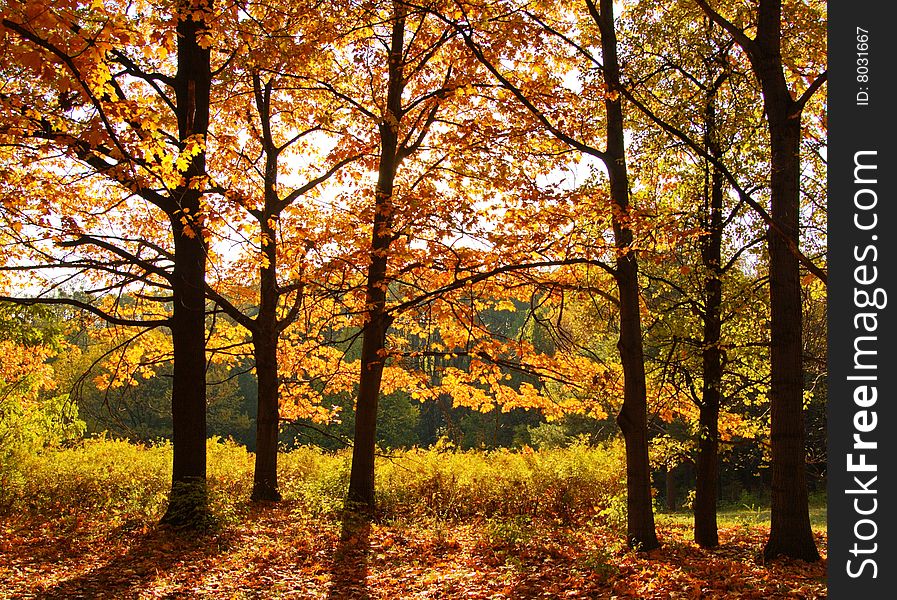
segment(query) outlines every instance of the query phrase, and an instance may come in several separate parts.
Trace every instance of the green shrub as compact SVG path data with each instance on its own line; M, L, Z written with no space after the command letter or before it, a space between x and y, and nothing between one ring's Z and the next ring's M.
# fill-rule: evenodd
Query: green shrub
M207 476L209 500L212 513L218 521L223 523L236 520L247 504L253 485L254 455L248 452L246 447L230 439L224 440L216 436L209 439L207 445Z
M517 519L545 519L568 522L606 515L615 518L620 506L625 506L624 452L619 442L594 448L579 442L569 447L537 451L457 451L443 444L428 450L414 449L378 458L376 495L379 515L385 519L424 518L447 520L473 517L517 524ZM25 513L79 518L102 518L105 523L151 522L162 517L170 490L171 448L167 441L147 446L99 436L72 447L49 449L22 457L14 467L18 477L4 509ZM285 499L295 504L295 510L307 515L333 518L340 513L348 486L351 452L325 453L313 448L301 447L281 455L279 463L280 486ZM212 513L220 522L238 519L245 510L252 486L254 456L235 442L213 438L208 441L208 487Z
M348 486L351 461L351 452L343 451L337 453L323 452L314 448L300 447L282 455L279 460L279 482L281 491L285 499L297 501L301 509L314 516L337 516L343 508L343 502Z
M17 467L23 481L16 498L17 509L32 513L67 515L92 514L107 515L113 521L141 520L158 515L164 507L170 476L171 451L168 445L149 446L135 445L126 441L99 437L86 440L76 447L48 449L38 454L20 456Z
M534 536L534 529L531 519L525 516L518 515L511 518L490 518L486 520L485 525L486 538L493 548L513 551L526 544Z
M84 422L78 418L77 406L65 395L40 398L29 392L30 398L5 388L0 380L0 512L10 504L26 484L25 477L17 465L47 448L55 448L81 436L84 431Z
M102 515L107 522L151 521L160 518L166 506L171 484L171 445L165 440L149 446L100 436L85 440L73 447L48 449L39 453L20 456L15 467L19 483L13 499L4 507L8 513L12 508L34 514L56 514L62 516L81 516ZM212 508L217 517L225 519L234 512L235 501L247 498L251 490L253 459L245 447L213 437L207 442L209 494Z
M533 447L540 450L544 449L561 448L568 446L573 440L567 433L566 429L562 424L556 423L542 423L536 426L529 426L528 431L530 440Z
M392 460L381 460L379 464L376 495L379 511L387 516L416 515L430 515L442 518L485 517L520 515L569 521L595 514L616 498L624 494L624 457L621 445L616 443L594 448L578 443L570 447L538 451L511 451L504 449L487 452L467 451L411 450Z

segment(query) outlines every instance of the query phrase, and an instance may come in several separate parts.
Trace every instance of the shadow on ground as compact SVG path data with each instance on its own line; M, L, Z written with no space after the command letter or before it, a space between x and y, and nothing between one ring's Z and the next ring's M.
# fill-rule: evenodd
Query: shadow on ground
M342 522L342 529L339 544L334 552L331 573L331 586L327 595L327 600L370 600L367 583L368 567L368 559L370 551L370 543L371 524L367 520L347 513Z
M35 590L34 597L44 599L107 598L135 598L154 581L162 578L178 564L195 562L218 553L221 545L215 535L175 530L164 526L159 526L145 533L134 533L126 553L118 556L78 576L63 580L51 587L41 590Z

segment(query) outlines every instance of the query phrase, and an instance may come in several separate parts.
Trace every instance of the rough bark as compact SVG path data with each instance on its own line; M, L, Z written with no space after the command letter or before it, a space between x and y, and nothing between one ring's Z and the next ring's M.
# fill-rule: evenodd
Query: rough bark
M261 232L263 261L260 267L259 311L252 325L252 337L257 380L256 448L253 486L251 501L278 501L282 498L278 488L277 469L280 412L279 407L279 383L277 349L280 330L278 320L277 307L280 294L277 283L277 272L276 229L280 200L277 194L278 156L279 152L272 139L270 124L270 86L261 89L259 78L255 77L255 94L262 125L264 150L266 160L264 178L264 208L259 220Z
M723 364L720 345L721 337L722 282L721 255L723 228L722 212L723 206L724 178L718 169L711 167L709 197L704 226L706 234L701 240L701 254L702 264L707 274L704 283L703 338L702 361L703 387L699 410L699 430L698 451L696 459L696 490L694 506L695 542L703 547L714 547L718 545L717 507L717 494L719 474L719 421ZM719 162L723 158L717 139L714 103L712 96L708 101L705 115L706 145L711 155Z
M770 214L783 235L769 231L771 328L771 438L772 474L771 531L763 553L766 558L782 555L813 561L820 559L812 534L809 516L805 458L803 410L802 315L799 262L788 246L799 247L801 109L792 98L784 76L781 52L781 2L777 0L762 0L760 4L755 56L752 62L760 82L768 121L771 149Z
M172 487L168 507L162 522L183 526L203 525L208 519L206 480L205 279L207 252L200 221L202 192L186 184L173 192L180 209L170 215L175 251L172 281L173 307L171 326L173 349L172 414L173 429L172 434L173 460ZM196 39L205 27L204 23L183 15L196 11L210 10L211 2L181 4L178 25L178 68L175 80L175 89L179 136L182 141L193 135L205 135L208 131L211 78L209 50L201 48ZM185 182L205 176L205 152L192 159L185 174Z
M279 501L281 497L278 484L277 471L279 425L279 382L277 356L277 333L268 327L260 326L258 332L252 334L256 368L258 397L258 411L256 423L256 448L253 486L251 501Z
M607 143L605 163L608 171L613 215L612 220L617 255L615 274L619 294L620 316L620 331L618 345L624 376L624 401L617 420L625 440L627 472L627 538L631 546L649 550L659 546L655 529L650 482L650 466L648 454L647 413L647 394L640 312L637 257L632 248L633 233L629 225L629 185L625 154L622 96L609 93L605 101ZM620 69L617 54L617 42L613 19L613 0L601 0L597 21L600 28L604 79L607 89L613 92L620 89Z
M769 558L781 555L813 561L818 560L819 556L812 533L809 515L805 457L805 434L803 410L802 316L799 263L788 247L788 241L770 232L768 238L770 261L771 353L770 420L772 477L771 518L770 536L764 549L764 556ZM770 115L770 132L772 143L771 214L781 229L787 233L792 243L798 242L799 189L798 185L800 170L799 159L800 119L775 118Z
M369 284L366 292L369 305L368 314L369 318L362 341L361 368L355 418L354 442L347 501L348 507L361 513L372 514L375 506L374 480L374 467L376 443L376 426L380 385L385 361L383 352L389 319L385 313L385 291L375 286L376 281L385 281L386 256L371 263L369 270Z
M637 263L631 254L619 258L616 268L620 299L621 320L618 347L624 374L624 402L616 419L625 440L627 483L627 538L630 545L647 551L659 546L655 530L650 483L650 467L648 453L646 386L637 282ZM626 230L618 226L614 229Z
M366 281L366 319L362 340L359 387L356 408L353 452L346 507L363 514L372 514L375 507L374 481L374 464L376 444L376 431L379 393L385 361L386 334L392 319L386 309L386 299L389 280L387 275L389 247L393 240L392 223L394 183L399 162L398 128L402 115L404 24L404 8L397 2L394 17L388 61L389 79L385 114L379 126L380 150L370 257Z
M707 549L719 545L717 518L717 492L719 477L718 434L719 400L710 399L706 393L699 414L700 435L698 452L696 460L696 489L694 505L694 539L697 544ZM718 393L709 394L718 397Z

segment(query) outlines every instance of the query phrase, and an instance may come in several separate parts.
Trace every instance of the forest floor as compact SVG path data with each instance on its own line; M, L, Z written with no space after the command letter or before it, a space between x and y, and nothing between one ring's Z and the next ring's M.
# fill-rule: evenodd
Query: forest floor
M769 526L746 519L721 519L720 547L710 552L692 543L688 515L657 518L662 548L646 553L624 549L618 533L596 524L572 526L521 519L454 522L422 519L342 526L337 519L305 517L288 501L274 505L252 507L213 533L188 535L168 528L137 523L111 528L106 523L67 519L58 520L14 519L0 522L0 598L221 598L236 599L279 598L344 600L365 599L453 599L750 598L826 598L825 559L817 563L779 559L763 565L759 554ZM822 526L814 529L821 554L826 555L826 535Z

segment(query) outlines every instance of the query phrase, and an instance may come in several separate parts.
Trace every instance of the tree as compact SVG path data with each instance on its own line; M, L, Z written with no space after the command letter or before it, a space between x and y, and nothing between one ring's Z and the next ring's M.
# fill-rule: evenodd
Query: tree
M811 558L816 554L810 531L806 503L805 481L800 474L803 448L801 413L802 386L795 387L800 369L799 343L800 303L799 267L804 267L824 283L826 271L800 250L800 171L801 116L805 107L826 80L826 73L818 71L824 58L820 52L821 44L806 43L807 36L820 42L824 37L819 5L793 5L792 9L799 11L787 25L794 38L782 35L783 25L780 2L761 3L756 21L757 35L752 40L743 32L751 26L738 27L701 0L697 3L713 22L727 33L738 48L744 51L763 95L771 160L769 193L772 209L768 212L730 168L711 155L701 141L660 116L630 89L623 87L621 92L655 124L681 141L723 173L729 185L767 226L767 240L770 250L770 304L772 308L771 339L773 373L771 395L774 415L775 463L789 467L774 467L777 490L788 489L785 493L775 492L777 509L775 542L767 545L767 556L777 556L783 537L804 539L783 553ZM803 82L806 86L803 95L791 94L789 80ZM738 12L739 24L753 13L744 10ZM796 486L804 486L802 494L796 491ZM796 478L788 475L795 468Z
M436 117L440 97L445 95L447 86L439 82L422 97L409 101L404 98L411 75L423 69L433 56L450 39L444 31L432 30L422 16L412 39L422 34L423 53L416 57L405 38L409 7L399 0L386 7L385 22L389 33L382 40L386 54L386 86L382 99L382 112L377 118L379 149L367 270L364 287L364 323L361 341L360 370L355 416L354 442L347 502L370 512L374 506L374 463L378 401L386 358L386 335L394 317L387 311L387 297L390 281L388 270L392 246L402 234L397 228L394 192L397 173L401 162L419 149ZM400 128L414 106L425 101L427 96L434 102L425 110L421 110L404 133ZM449 82L452 75L452 66L446 68L445 83Z
M79 418L78 409L59 388L52 360L69 355L63 336L65 325L46 307L24 307L0 302L0 349L6 358L0 368L0 460L0 479L5 487L9 470L15 468L17 458L46 446L52 446L78 437L84 432L84 422Z
M453 27L434 17L430 9L403 2L384 2L365 7L348 6L334 45L327 48L334 70L305 75L303 85L341 103L356 115L350 132L377 150L373 158L362 159L355 167L376 173L376 181L368 181L361 171L357 188L340 195L339 230L342 247L319 272L334 273L340 264L345 274L330 296L352 320L345 326L343 343L359 351L353 464L348 495L349 503L369 513L374 505L374 459L379 395L405 389L416 399L431 398L430 388L439 388L446 398L486 411L502 404L539 402L532 386L518 390L502 383L509 358L529 351L517 341L496 340L480 318L487 306L510 301L501 284L521 285L536 271L593 261L581 254L573 256L561 241L525 221L532 205L557 197L540 190L529 167L557 163L541 142L533 150L529 123L519 126L501 113L502 99L491 94L494 86L483 83L478 63L470 56ZM430 385L422 371L439 360L444 361L444 374L437 385Z
M770 558L781 555L813 561L819 559L809 520L805 456L805 432L803 418L803 375L801 331L802 316L801 303L800 263L794 251L800 244L801 115L807 102L826 81L826 71L815 77L800 95L793 93L783 49L782 1L778 0L760 0L756 11L755 36L749 38L744 29L725 17L704 0L695 0L707 15L728 33L747 55L761 88L770 144L770 216L776 228L770 228L767 240L770 257L771 353L771 388L772 503L770 536L764 548L764 556Z
M174 449L171 496L163 521L179 525L199 525L207 521L206 468L206 391L205 374L205 278L207 246L205 236L206 136L209 126L212 75L209 26L213 13L212 0L183 0L175 5L169 22L155 5L130 11L123 7L98 7L88 14L75 5L48 6L32 3L8 3L4 9L5 52L17 69L16 93L6 98L6 132L16 144L31 143L37 153L59 151L70 165L77 165L115 188L113 204L134 197L161 212L169 224L172 250L158 254L172 256L170 269L159 265L160 258L143 259L142 254L158 246L123 235L86 235L72 214L62 213L57 240L61 247L86 251L87 257L69 261L82 272L91 270L117 277L120 285L145 284L170 291L170 316L146 319L121 317L94 304L68 298L7 298L24 303L63 303L75 305L115 324L156 327L162 325L170 327L174 360L171 403ZM153 63L171 67L162 57L176 47L176 70L173 76L156 72ZM38 251L38 256L57 266L66 264ZM107 262L90 258L91 250L106 254ZM57 180L51 167L41 184ZM42 209L38 203L28 208L39 214ZM43 93L32 93L34 82Z
M338 254L320 265L321 272L343 272L331 294L354 321L344 332L349 345L360 339L353 453L347 503L369 514L374 508L374 464L378 407L389 351L387 333L397 316L433 296L425 292L416 299L389 305L392 296L401 301L405 295L440 287L440 282L462 273L475 258L468 252L455 250L445 238L456 235L473 214L473 197L457 202L461 196L447 191L437 192L438 182L451 172L462 178L469 171L458 158L459 151L477 147L480 138L463 139L469 132L459 133L461 126L440 114L446 105L466 103L465 96L456 92L469 84L471 75L464 65L450 58L454 36L422 11L412 11L403 1L388 1L363 7L335 2L329 9L346 16L325 61L333 70L305 74L299 79L307 89L317 91L353 111L355 122L348 131L374 150L373 158L358 164L376 174L371 195L363 174L357 174L359 188L341 194L340 221L330 227L340 229L342 245ZM467 125L473 122L467 115L452 114ZM435 281L429 275L440 272ZM438 135L439 143L429 141Z
M649 2L634 6L626 21L628 37L628 78L641 84L630 92L650 116L676 128L707 156L679 147L667 148L669 134L648 120L637 127L640 155L659 156L647 170L658 183L644 186L672 200L655 199L656 213L668 212L681 233L659 249L659 269L648 270L647 278L670 290L653 293L652 307L659 315L652 325L654 343L664 346L653 359L676 394L684 394L698 407L695 466L695 542L708 548L718 545L716 510L719 470L720 415L726 398L746 391L731 382L738 346L765 343L742 329L740 323L754 298L761 282L747 275L751 268L740 259L761 241L748 226L750 214L744 217L745 202L732 193L723 168L727 165L746 179L752 172L758 176L765 163L759 154L764 145L757 137L759 117L748 102L751 84L732 52L733 42L695 7L675 3L659 18ZM683 326L676 321L697 317L697 326Z
M256 269L255 293L247 297L247 282L226 276L208 285L206 293L227 315L250 333L257 385L256 454L252 500L280 500L277 479L278 434L280 429L280 381L278 347L282 333L302 315L306 303L320 298L316 272L310 272L308 252L320 242L313 233L321 228L322 217L300 202L344 167L361 156L362 151L350 143L326 153L315 149L327 140L304 141L315 134L336 136L338 124L329 104L294 85L327 65L294 58L314 55L314 45L325 45L330 32L317 29L310 17L315 8L298 4L282 7L252 3L241 8L249 18L228 25L238 33L237 57L225 77L232 92L223 109L233 117L246 115L243 123L233 118L232 131L220 131L222 147L216 190L228 202L220 210L232 216L232 229L250 220L246 228L257 242L241 258L250 262L249 271ZM285 171L294 181L298 178L291 163L307 160L316 166L316 157L331 164L299 185L280 183ZM313 327L321 324L306 322L306 335L314 337ZM239 133L249 133L248 141L237 147ZM253 111L243 109L247 98L251 99ZM247 247L245 238L233 242ZM228 271L245 266L228 265Z
M203 233L204 210L202 204L206 157L204 144L189 161L182 178L173 191L174 204L167 202L164 210L169 217L172 233L175 261L172 273L172 295L173 307L170 326L173 346L172 411L172 447L183 451L174 451L172 495L163 521L177 525L202 520L206 507L206 427L205 284L207 245ZM212 0L190 0L179 6L176 29L178 37L177 47L178 67L173 83L177 121L178 140L183 144L192 139L203 145L208 132L210 112L211 64L207 24L212 15Z
M461 17L452 21L470 50L498 82L510 92L548 133L577 151L601 161L607 173L609 190L608 207L615 247L613 274L617 288L620 317L619 339L617 346L624 375L623 404L616 419L625 439L627 463L627 537L630 545L649 550L659 546L654 524L650 480L647 423L647 395L641 325L638 263L631 218L630 182L627 168L621 75L612 0L584 1L585 16L579 24L590 35L597 35L597 48L575 41L554 25L559 20L553 13L538 15L527 10L515 11L513 6L499 6L494 17L485 7L470 7L477 14L467 15L468 7L459 7ZM556 107L547 109L537 103L545 100L545 89L529 95L523 84L512 81L512 75L502 72L502 58L494 56L492 45L501 45L492 38L488 49L478 39L475 24L494 22L507 29L505 21L522 12L524 22L513 23L519 28L532 31L534 24L538 38L560 39L575 56L586 61L586 69L598 73L603 92L595 94L603 108L603 148L566 124L564 116L552 114Z

